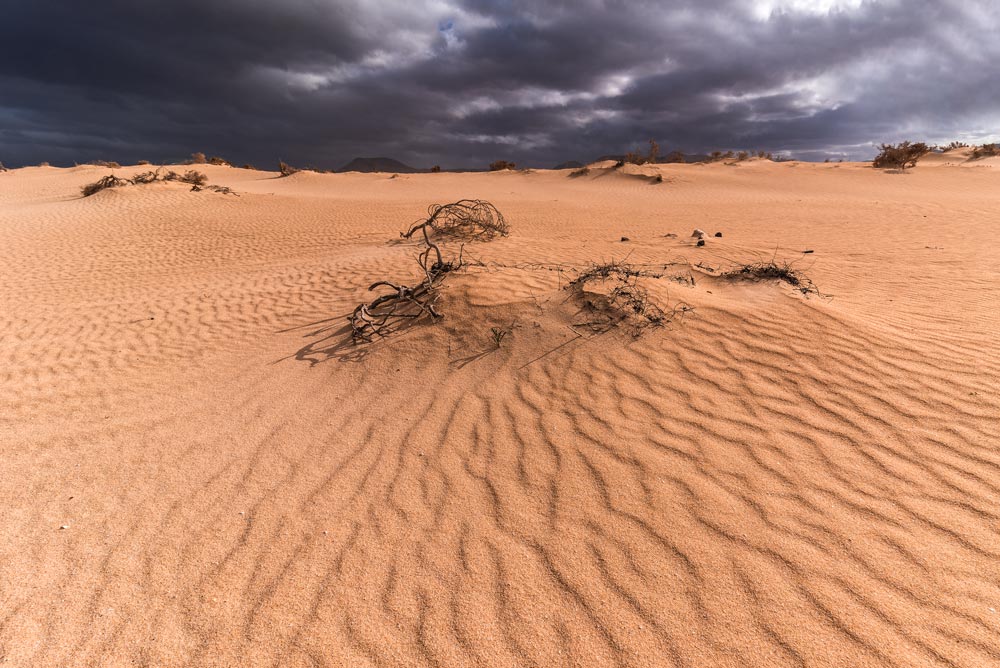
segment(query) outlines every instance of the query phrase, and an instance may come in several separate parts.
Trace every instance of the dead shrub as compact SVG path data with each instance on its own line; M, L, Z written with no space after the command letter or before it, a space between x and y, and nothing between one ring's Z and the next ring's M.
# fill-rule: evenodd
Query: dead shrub
M783 282L791 286L804 295L815 294L821 294L810 279L796 269L788 262L778 263L772 258L771 260L745 264L718 274L720 278L733 281L745 281L756 282L769 280Z
M647 327L660 326L671 320L676 314L686 312L692 308L683 302L667 311L648 295L648 291L638 283L641 278L662 279L662 274L639 268L622 261L610 262L590 265L565 287L581 304L583 308L593 319L573 325L589 328L593 331L605 331L622 324L628 325L632 336L638 336Z
M952 141L946 146L942 148L942 152L947 152L964 148L968 148L969 146L967 143L958 141Z
M230 188L226 186L210 185L196 185L198 184L192 186L191 191L195 192L210 191L222 194L231 194L237 196L239 195Z
M509 235L509 226L500 212L492 203L482 200L464 199L453 203L441 205L435 204L428 207L428 218L415 221L407 231L401 233L402 238L410 238L418 231L423 231L425 235L429 233L468 240L488 241L498 236L504 237Z
M915 166L918 160L930 150L926 144L921 142L913 143L905 141L897 145L887 144L881 144L879 153L873 160L872 164L874 168L883 168L904 170Z
M442 168L438 165L434 165L430 170L431 173L440 173Z
M196 152L192 153L190 159L185 162L185 164L207 164L207 159L204 153Z
M208 158L208 164L219 166L232 166L230 162L221 157L217 156L212 157Z
M280 177L288 177L292 175L301 171L301 170L286 163L282 161L279 161L279 167Z
M146 160L138 160L136 164L139 165L143 166L150 165L150 161Z
M490 163L489 168L490 171L516 170L516 163L503 160L498 160Z
M568 176L572 178L577 178L586 175L590 173L590 169L587 165L571 172Z
M9 171L8 168L5 167L1 161L0 164L0 172L4 172Z
M188 170L182 174L172 171L163 172L162 168L157 170L139 173L130 179L124 179L111 174L101 178L96 182L82 186L81 191L83 196L87 197L107 188L121 187L131 185L143 185L161 181L176 181L191 184L196 187L203 186L207 183L208 179L206 175L194 170Z
M257 169L254 165L247 163L242 166L242 169L251 170L257 171Z
M122 166L117 162L111 161L97 160L86 163L86 165L110 168L116 169Z
M108 174L95 182L82 186L81 191L83 197L88 197L97 193L105 189L125 186L131 184L131 181L120 178L112 174Z
M663 163L686 163L686 158L684 153L678 150L674 150L665 156Z

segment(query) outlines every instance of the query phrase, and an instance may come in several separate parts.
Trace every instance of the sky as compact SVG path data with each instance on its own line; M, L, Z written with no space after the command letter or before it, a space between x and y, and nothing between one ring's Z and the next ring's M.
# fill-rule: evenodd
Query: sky
M196 151L271 168L279 158L293 164L335 169L355 157L392 157L418 167L481 167L498 158L537 167L622 153L656 139L664 151L765 150L807 160L871 158L876 143L902 140L983 142L997 140L1000 127L1000 3L995 0L597 0L94 0L0 0L0 161L11 167L48 161L57 166L99 159L123 162L179 160Z

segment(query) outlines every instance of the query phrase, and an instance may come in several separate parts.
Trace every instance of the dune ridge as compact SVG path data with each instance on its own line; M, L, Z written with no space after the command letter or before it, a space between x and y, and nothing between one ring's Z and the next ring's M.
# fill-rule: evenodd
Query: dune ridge
M469 666L980 666L1000 664L999 401L997 173L989 166L921 165L905 175L884 174L860 165L754 164L658 165L663 183L599 168L573 179L564 171L405 175L302 173L278 180L275 174L204 165L211 182L232 187L240 198L164 184L109 190L81 200L78 189L108 172L97 167L20 169L0 174L0 663L18 666ZM448 277L442 296L444 319L363 348L346 344L346 317L374 279L415 276L415 247L397 236L432 203L476 196L496 203L512 226L511 237L465 247L468 255L490 263ZM573 272L550 269L625 258L634 263L689 262L695 285L664 279L648 284L659 301L689 303L695 310L639 337L579 327L581 307L562 289ZM728 283L707 270L770 257L795 263L829 298L803 295L783 283ZM699 249L688 236L695 227L724 234ZM512 331L498 349L490 339L491 325Z

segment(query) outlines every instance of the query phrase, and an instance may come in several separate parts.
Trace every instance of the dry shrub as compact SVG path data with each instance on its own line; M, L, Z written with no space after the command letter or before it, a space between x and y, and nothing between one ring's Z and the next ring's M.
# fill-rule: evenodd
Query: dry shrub
M39 167L49 167L51 166L49 162L45 161L46 162L40 162L38 166Z
M279 167L280 177L288 177L292 175L301 171L301 170L297 168L287 164L283 161L279 161Z
M83 197L88 197L105 189L125 186L131 184L131 181L120 178L112 174L110 174L93 183L82 186L81 191Z
M8 168L5 167L1 161L0 164L0 172L4 172L9 171Z
M586 175L590 173L590 169L587 165L571 172L568 176L572 178L577 178Z
M372 342L377 337L384 337L404 326L425 317L436 319L442 316L435 308L439 285L448 274L463 267L462 247L447 260L441 246L430 238L433 232L457 238L488 241L496 236L506 236L510 231L501 213L490 202L466 199L450 204L429 206L427 218L416 222L400 236L407 239L420 230L424 247L417 260L422 272L422 280L411 286L378 280L369 287L370 291L386 287L389 291L364 304L359 304L348 318L350 325L354 344Z
M247 163L248 164L244 164L241 168L248 170L252 170L256 171L257 169L254 165Z
M200 185L196 184L192 186L191 191L195 192L208 191L217 192L223 194L230 194L238 196L238 194L230 188L226 186L210 185Z
M990 144L984 144L973 148L970 157L971 160L975 160L988 157L1000 156L1000 144L992 143Z
M516 170L516 163L503 160L499 160L492 162L489 166L489 170L491 171Z
M649 146L648 153L644 155L638 150L626 153L621 163L640 165L649 163L654 164L658 162L659 150L659 146L653 139L648 140Z
M665 163L685 163L686 161L685 154L679 150L675 150L666 155L663 161Z
M668 311L659 305L638 282L640 278L662 279L662 274L639 268L621 261L612 261L607 263L592 264L575 279L567 284L566 289L582 302L582 306L592 319L574 325L587 327L594 331L606 331L621 324L628 325L633 336L638 336L646 327L663 325L679 313L685 313L692 308L683 302Z
M442 168L438 165L434 165L430 170L431 173L440 173Z
M207 159L204 153L196 152L192 153L190 159L184 164L207 164Z
M418 231L423 231L425 236L431 233L460 239L488 241L498 236L509 236L509 226L497 208L489 202L482 200L464 199L453 203L443 205L433 204L428 209L428 217L414 222L407 231L401 233L402 238L410 238Z
M749 281L753 282L771 280L775 280L789 284L804 295L819 294L818 290L810 279L797 270L788 262L778 263L772 260L745 264L719 274L720 278L735 281Z
M139 173L130 179L124 179L111 174L101 178L96 182L83 186L81 190L83 196L87 197L107 188L121 187L131 185L142 185L162 181L176 181L191 184L196 187L203 186L207 183L208 179L206 175L194 170L188 170L182 174L172 171L163 172L161 169Z
M152 164L149 162L151 161L146 160L138 160L136 164L144 166Z
M116 169L122 166L117 162L112 161L96 160L86 163L87 164L93 166L103 167Z
M963 142L957 141L952 141L946 146L942 148L943 152L947 152L964 148L968 148L970 146L968 144Z
M898 169L903 170L915 166L918 160L930 150L926 144L921 142L913 143L905 141L897 145L887 144L881 144L879 153L874 159L872 165L876 168Z
M219 166L232 166L230 162L221 157L217 156L212 157L208 158L208 164Z

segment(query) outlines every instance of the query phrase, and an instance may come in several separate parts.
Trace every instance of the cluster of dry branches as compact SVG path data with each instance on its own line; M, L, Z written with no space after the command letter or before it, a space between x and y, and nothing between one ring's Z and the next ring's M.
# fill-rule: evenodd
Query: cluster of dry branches
M811 294L821 295L812 280L796 269L788 262L777 263L773 258L771 260L745 264L718 274L720 278L736 281L758 281L775 280L789 284L798 291L807 296Z
M86 185L81 188L82 196L87 197L108 188L113 188L134 185L140 185L163 181L174 181L192 184L195 188L199 188L207 183L207 175L194 170L188 170L182 174L172 171L165 171L158 169L154 171L141 172L130 179L118 177L113 174L106 175L97 181Z
M677 304L668 310L658 304L639 283L640 278L660 279L664 275L649 269L640 268L622 261L612 261L607 263L592 264L566 285L566 289L583 301L584 308L596 315L596 319L576 324L588 327L595 331L605 331L620 324L629 324L633 336L637 336L647 327L664 325L676 316L692 310L691 306L683 302ZM599 285L597 290L587 290L588 286Z
M468 240L488 241L498 236L506 237L509 233L509 227L503 216L495 206L484 200L464 199L453 203L442 205L433 205L428 208L428 217L414 222L407 231L401 233L401 237L409 239L418 231L423 231L426 238L429 230L437 235Z
M389 289L368 303L358 305L348 318L354 343L372 342L377 337L384 337L400 327L423 317L440 318L442 314L434 307L439 296L438 287L447 274L463 267L463 246L453 258L446 259L440 245L432 239L432 235L449 237L473 241L488 241L497 236L507 236L509 227L502 215L491 203L479 200L462 200L450 204L430 206L427 218L414 223L401 236L408 239L419 231L422 235L424 248L416 258L422 275L418 283L411 286L383 280L373 283L368 290Z

